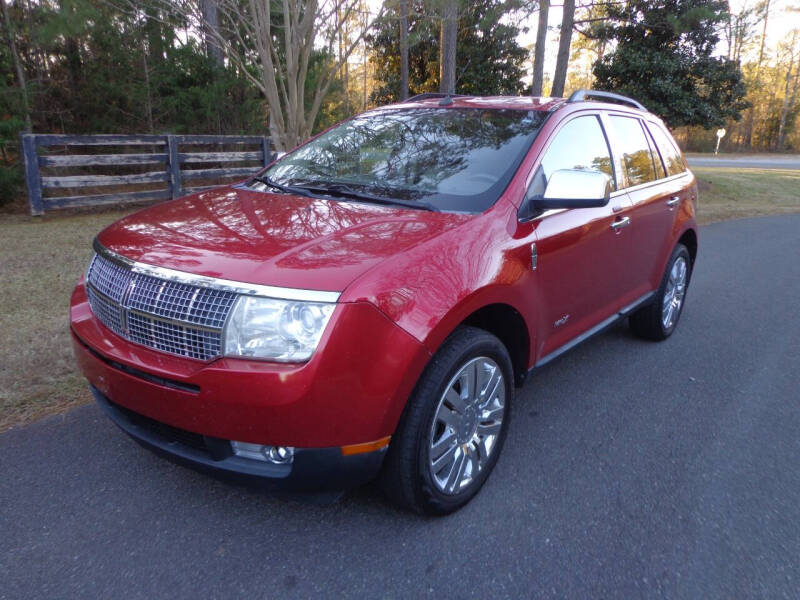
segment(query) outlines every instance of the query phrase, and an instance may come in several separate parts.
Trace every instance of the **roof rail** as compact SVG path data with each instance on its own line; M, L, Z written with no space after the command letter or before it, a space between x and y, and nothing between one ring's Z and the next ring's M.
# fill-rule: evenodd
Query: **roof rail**
M444 98L448 97L455 98L461 97L465 97L465 95L461 94L431 93L420 93L409 98L404 102L416 102L428 99Z
M648 111L643 105L634 99L621 95L609 92L585 89L581 89L572 93L567 101L569 103L581 102L591 98L595 98L601 100L615 101L622 104L626 104L634 107L640 110Z

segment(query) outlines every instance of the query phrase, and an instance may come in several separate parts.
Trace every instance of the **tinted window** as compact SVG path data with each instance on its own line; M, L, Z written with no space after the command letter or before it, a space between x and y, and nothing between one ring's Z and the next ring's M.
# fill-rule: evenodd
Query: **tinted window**
M675 175L684 172L686 168L680 154L672 140L668 136L660 127L649 123L648 127L661 153L668 175Z
M633 186L655 180L655 173L653 159L642 127L638 119L625 117L611 116L610 119L614 126L616 141L628 179L628 186Z
M666 177L666 174L663 162L656 145L649 131L645 128L647 132L647 139L655 165L656 173L658 179Z
M444 210L480 212L492 205L504 190L529 148L546 117L545 112L517 110L442 108L419 108L415 109L392 109L366 113L344 122L286 156L265 173L277 182L296 186L337 183L375 195L411 200L422 200Z
M613 178L613 171L609 147L597 116L585 116L576 118L570 121L561 128L549 146L534 177L529 194L536 196L543 195L548 181L554 171L565 169L577 169L603 172Z

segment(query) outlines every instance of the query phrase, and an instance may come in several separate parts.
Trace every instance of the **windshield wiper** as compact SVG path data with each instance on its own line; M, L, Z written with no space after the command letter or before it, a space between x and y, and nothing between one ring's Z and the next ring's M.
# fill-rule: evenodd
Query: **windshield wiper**
M391 198L375 195L357 190L345 183L337 182L315 182L312 184L305 184L295 187L300 187L305 190L326 194L334 194L338 196L371 202L384 205L393 205L436 212L440 210L432 204L423 201L405 200L397 198Z
M299 195L312 198L319 198L308 189L303 187L298 187L282 184L275 181L266 175L257 175L252 179L284 193Z

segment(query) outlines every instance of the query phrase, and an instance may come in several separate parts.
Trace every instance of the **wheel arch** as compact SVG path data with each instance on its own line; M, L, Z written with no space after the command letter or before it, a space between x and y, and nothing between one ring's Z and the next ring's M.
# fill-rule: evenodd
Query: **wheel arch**
M442 322L447 323L446 327L440 327L429 335L425 343L433 355L449 336L460 326L467 325L481 329L495 335L504 345L509 353L514 371L514 381L517 386L521 385L527 374L531 348L531 335L528 324L520 311L510 303L499 301L485 303L477 308L472 303L469 309L463 305L453 310Z
M690 228L683 232L677 242L686 246L689 252L692 265L693 267L696 260L698 248L698 240L697 233L694 229Z
M485 330L494 335L504 344L510 355L514 372L514 380L516 385L521 385L527 374L527 369L531 344L527 325L521 314L512 305L501 303L493 303L485 306L475 311L462 321L461 325L470 325Z

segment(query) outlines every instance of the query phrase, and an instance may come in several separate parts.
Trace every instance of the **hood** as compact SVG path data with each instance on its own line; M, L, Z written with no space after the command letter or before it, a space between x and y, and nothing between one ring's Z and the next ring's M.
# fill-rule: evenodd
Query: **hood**
M110 250L136 261L202 275L258 284L317 290L341 291L358 276L385 259L434 237L470 219L470 215L440 213L355 202L329 201L289 195L267 193L236 186L219 188L144 209L120 220L101 232L97 240Z

